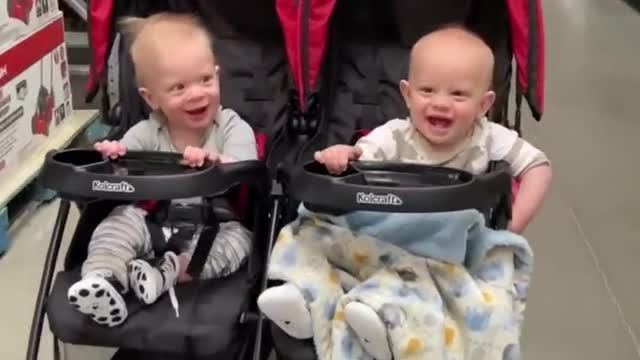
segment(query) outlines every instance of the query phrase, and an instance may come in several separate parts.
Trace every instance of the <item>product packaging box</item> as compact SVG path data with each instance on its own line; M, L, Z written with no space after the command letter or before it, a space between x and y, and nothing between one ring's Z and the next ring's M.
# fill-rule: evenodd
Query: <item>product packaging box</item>
M13 45L16 41L29 35L45 24L49 22L60 13L58 0L0 0L0 51Z
M18 166L35 149L49 139L72 113L72 103L66 49L64 42L64 25L62 16L58 15L31 34L10 47L0 51L0 180L10 175L12 166Z

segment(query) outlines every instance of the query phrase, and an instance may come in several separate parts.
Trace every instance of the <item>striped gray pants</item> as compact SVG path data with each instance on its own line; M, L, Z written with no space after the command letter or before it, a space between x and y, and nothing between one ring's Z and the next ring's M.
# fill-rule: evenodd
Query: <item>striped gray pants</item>
M148 258L153 255L151 237L145 221L146 211L131 205L117 206L96 228L93 234L88 247L88 255L82 267L82 276L94 271L110 271L121 284L128 290L127 265L130 261L139 258ZM234 221L222 223L221 224L201 274L202 280L226 276L238 270L248 256L251 244L251 234L241 223ZM191 257L197 242L192 241L185 253Z

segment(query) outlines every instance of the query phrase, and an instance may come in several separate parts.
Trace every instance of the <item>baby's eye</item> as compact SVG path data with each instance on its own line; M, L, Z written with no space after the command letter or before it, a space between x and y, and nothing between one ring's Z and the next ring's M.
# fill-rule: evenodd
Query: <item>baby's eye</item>
M204 83L208 83L214 80L214 76L210 75L205 75L207 76L203 76L202 81Z
M469 93L465 91L457 90L456 90L451 93L452 97L453 96L457 99L464 99L468 97Z
M425 94L430 94L434 92L434 89L431 87L424 87L420 88L420 91Z
M170 91L174 92L179 91L185 90L183 89L185 88L184 84L175 84L171 86Z

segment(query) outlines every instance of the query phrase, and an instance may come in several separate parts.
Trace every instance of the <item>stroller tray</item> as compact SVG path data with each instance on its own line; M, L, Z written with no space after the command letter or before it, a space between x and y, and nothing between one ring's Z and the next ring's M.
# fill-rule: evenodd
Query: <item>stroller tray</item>
M41 176L44 186L60 193L62 197L73 199L82 198L95 198L121 200L162 200L216 195L235 185L243 183L254 183L266 171L262 161L245 161L227 164L215 165L208 163L199 168L192 168L181 163L182 155L175 153L143 152L131 152L116 160L103 159L100 153L92 150L81 150L73 149L59 152L53 151L47 154Z
M496 204L496 198L509 195L511 177L506 171L500 170L477 176L461 170L415 164L387 162L352 162L345 173L339 176L330 175L322 164L311 162L302 167L293 167L284 171L284 177L288 184L292 196L301 201L311 210L321 211L360 210L391 212L441 212L471 209L485 210Z

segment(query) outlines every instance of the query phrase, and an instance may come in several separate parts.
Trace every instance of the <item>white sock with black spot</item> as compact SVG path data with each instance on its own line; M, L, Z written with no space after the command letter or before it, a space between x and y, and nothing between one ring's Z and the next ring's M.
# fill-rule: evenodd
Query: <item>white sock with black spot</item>
M370 307L359 302L350 302L345 307L345 319L358 338L361 345L367 353L377 360L392 360L392 355L387 336L387 330L385 324L377 313Z
M283 285L272 287L264 291L258 298L258 306L265 316L271 320L290 336L299 339L307 339L312 338L313 334L310 311L307 307L305 298L300 290L294 285L288 283Z

